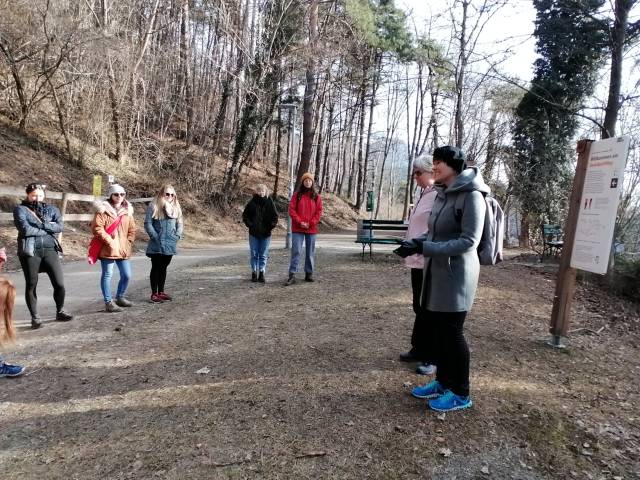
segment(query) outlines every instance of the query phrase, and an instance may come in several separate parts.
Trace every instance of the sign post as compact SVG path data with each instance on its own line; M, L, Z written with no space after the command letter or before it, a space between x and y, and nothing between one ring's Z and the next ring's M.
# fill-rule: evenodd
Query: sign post
M599 141L592 144L579 209L575 239L571 259L571 268L577 268L599 274L606 274L610 257L617 213L629 145L629 137L619 137Z
M620 192L629 144L628 136L594 142L587 140L580 140L577 145L578 159L575 177L569 203L569 211L564 234L564 244L559 269L549 330L552 336L550 344L555 347L563 348L562 338L567 336L572 303L575 290L576 268L602 274L606 273Z
M366 192L366 211L369 212L373 212L374 208L374 190L370 190Z
M102 176L100 175L94 175L93 178L92 194L96 197L100 197L102 194Z

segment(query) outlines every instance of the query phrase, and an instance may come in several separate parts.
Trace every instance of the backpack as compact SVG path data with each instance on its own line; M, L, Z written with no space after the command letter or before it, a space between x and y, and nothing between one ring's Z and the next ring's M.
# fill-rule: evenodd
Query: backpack
M481 265L495 265L503 260L503 253L504 225L503 221L504 215L503 211L497 200L493 197L483 194L486 206L486 212L484 220L484 226L480 242L477 248L478 257ZM461 222L467 194L457 196L454 207L455 217L458 222Z

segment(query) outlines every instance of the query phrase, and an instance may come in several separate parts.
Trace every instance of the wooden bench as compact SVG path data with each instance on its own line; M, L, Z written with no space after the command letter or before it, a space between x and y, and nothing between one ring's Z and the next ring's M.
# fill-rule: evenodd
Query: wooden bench
M545 254L550 254L558 255L561 251L563 247L563 233L561 227L557 225L547 224L542 224L543 248L541 261L544 261Z
M398 245L404 240L404 236L408 226L403 220L382 220L365 219L357 221L357 236L355 243L362 243L362 258L364 259L365 248L368 244L370 251L370 258L372 255L372 245L377 244Z

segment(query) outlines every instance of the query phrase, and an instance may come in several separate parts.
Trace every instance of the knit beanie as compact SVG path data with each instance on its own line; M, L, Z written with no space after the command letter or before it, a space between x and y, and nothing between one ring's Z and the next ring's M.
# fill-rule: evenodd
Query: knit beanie
M309 179L313 181L311 182L314 182L314 175L309 172L307 172L303 174L300 181L303 183L305 179Z
M110 197L115 193L126 193L124 188L120 185L118 184L111 184L108 191L108 197Z
M436 148L433 153L433 160L439 160L445 163L459 174L466 168L466 156L462 150L453 146L445 146Z

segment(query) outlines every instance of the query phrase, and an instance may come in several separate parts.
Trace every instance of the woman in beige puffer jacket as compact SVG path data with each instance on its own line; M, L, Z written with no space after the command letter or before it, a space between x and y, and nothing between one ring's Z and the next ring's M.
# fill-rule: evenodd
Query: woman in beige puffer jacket
M97 205L97 210L91 225L93 235L101 240L102 246L99 256L102 268L101 281L101 287L107 312L120 312L120 307L129 307L133 304L124 297L131 275L131 266L129 260L132 253L136 230L135 221L133 215L133 207L125 200L126 193L123 187L117 184L110 185L108 200ZM117 265L120 275L115 300L111 297L111 282L114 264ZM117 228L109 235L106 230L115 222L119 222Z

